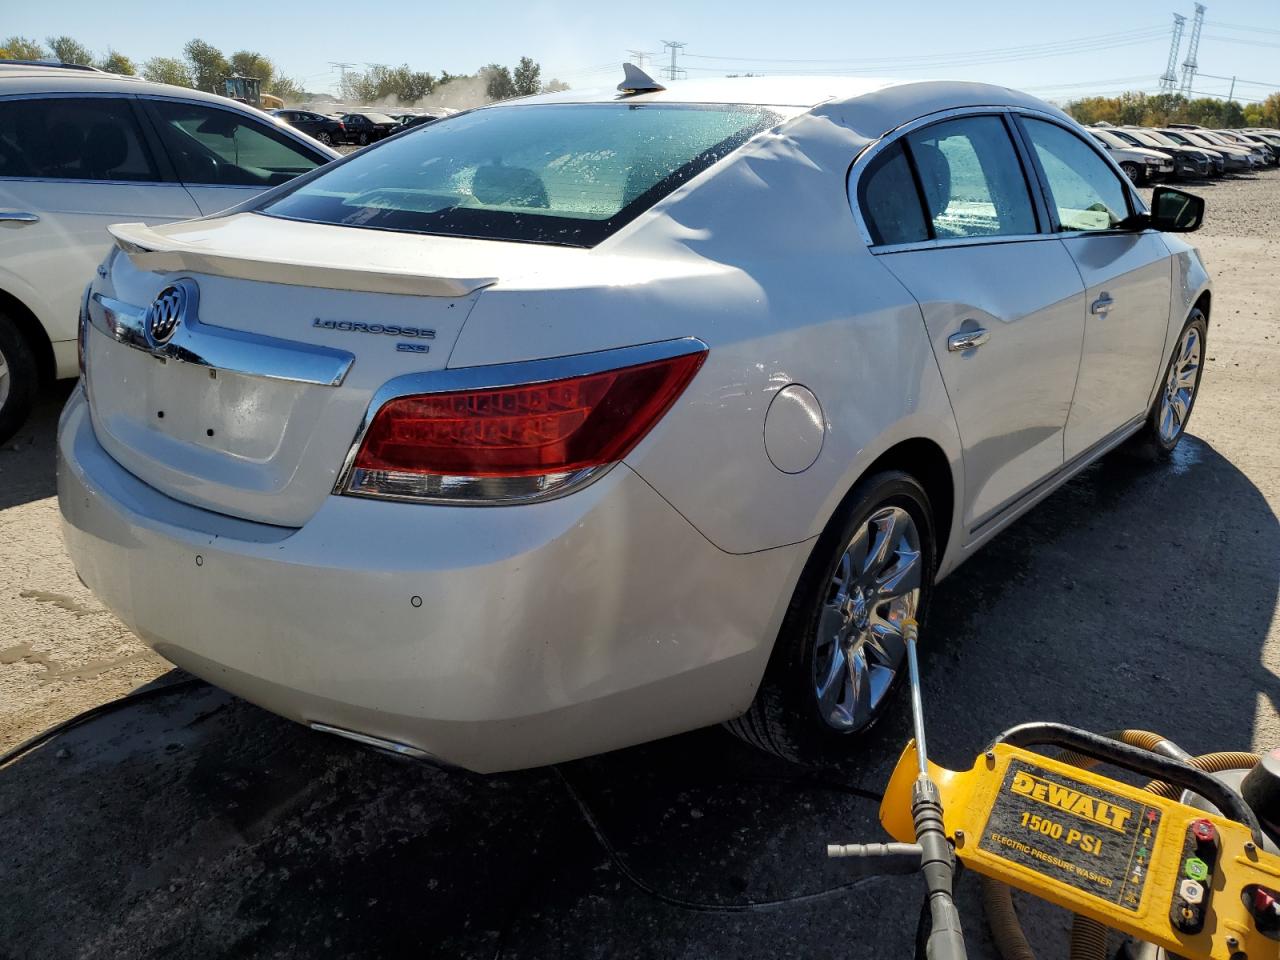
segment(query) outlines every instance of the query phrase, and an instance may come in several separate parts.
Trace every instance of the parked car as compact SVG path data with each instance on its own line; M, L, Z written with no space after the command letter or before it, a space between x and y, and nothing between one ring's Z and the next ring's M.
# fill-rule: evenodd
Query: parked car
M295 109L272 110L273 115L319 141L329 146L346 142L346 132L344 123L340 120L310 111Z
M1203 178L1216 175L1214 159L1207 152L1191 147L1178 144L1168 137L1151 130L1133 127L1113 127L1108 131L1123 141L1134 146L1151 148L1171 156L1175 164L1175 176L1186 179Z
M401 130L429 124L438 121L441 117L425 114L413 115L401 120L399 129Z
M1216 145L1211 145L1206 140L1194 139L1188 135L1188 131L1169 128L1152 128L1152 133L1166 137L1179 144L1201 150L1209 155L1213 159L1215 172L1220 175L1245 167L1248 163L1237 157L1233 157L1228 161L1228 153Z
M1250 150L1230 144L1205 129L1178 125L1173 127L1161 128L1161 132L1175 139L1180 135L1195 145L1212 149L1223 156L1227 172L1252 170L1257 164L1257 160Z
M215 213L327 162L338 154L256 110L215 95L100 72L51 66L0 63L0 443L12 435L25 419L42 380L76 376L76 321L81 293L111 243L106 227L125 218L157 224Z
M391 117L380 113L348 113L342 115L342 122L345 128L346 142L364 145L383 139L398 130L398 122Z
M1104 150L1108 151L1116 162L1135 185L1141 185L1158 177L1172 176L1175 169L1174 161L1169 154L1130 143L1115 133L1113 129L1090 128L1090 132Z
M1241 131L1218 130L1213 132L1218 136L1233 144L1250 150L1256 154L1260 165L1264 166L1273 165L1280 161L1280 152L1265 140L1252 134Z
M177 665L314 729L484 772L536 765L612 749L722 721L750 742L793 759L854 751L903 673L903 621L927 616L934 584L1074 474L1126 441L1166 456L1184 435L1200 381L1210 307L1209 277L1195 249L1176 234L1199 226L1203 201L1157 186L1151 208L1089 133L1052 105L996 85L786 77L655 83L630 70L627 91L576 91L488 106L394 137L211 219L153 227L125 223L85 299L85 376L60 419L58 489L67 546L83 582L146 643Z
M1271 150L1276 163L1280 164L1280 135L1268 133L1264 130L1244 130L1237 133L1252 141L1265 145Z

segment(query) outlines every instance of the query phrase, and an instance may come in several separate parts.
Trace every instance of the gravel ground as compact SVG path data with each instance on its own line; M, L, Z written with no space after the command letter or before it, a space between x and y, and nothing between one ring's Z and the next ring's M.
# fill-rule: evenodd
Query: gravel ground
M212 688L197 686L111 714L8 766L0 779L0 958L405 956L739 957L908 955L920 888L914 880L877 879L842 889L848 878L820 855L826 841L876 838L875 805L861 793L880 788L910 727L900 698L856 765L820 781L755 753L715 728L547 770L479 779L396 762L306 731ZM1210 201L1206 227L1195 237L1217 279L1206 373L1189 435L1172 465L1155 469L1115 456L1089 469L1005 533L939 588L924 661L933 753L945 766L964 767L993 732L1026 719L1068 720L1097 730L1136 725L1164 731L1192 750L1266 748L1278 744L1280 505L1280 317L1276 278L1280 271L1280 171L1194 187ZM51 445L64 388L50 394L28 428L0 453L0 748L144 683L181 677L144 648L81 587L61 550ZM1020 901L1041 957L1065 957L1068 919L1061 911ZM959 888L973 957L992 957L972 875Z

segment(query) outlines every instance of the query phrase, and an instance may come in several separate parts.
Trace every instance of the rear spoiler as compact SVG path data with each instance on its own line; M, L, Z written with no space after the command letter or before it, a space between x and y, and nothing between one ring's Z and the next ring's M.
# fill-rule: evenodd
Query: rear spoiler
M498 278L468 278L433 276L407 271L384 271L365 269L353 264L330 264L238 254L234 251L210 249L163 234L142 223L120 223L107 228L117 245L139 269L154 272L189 272L256 281L351 291L442 297L463 297L495 283Z

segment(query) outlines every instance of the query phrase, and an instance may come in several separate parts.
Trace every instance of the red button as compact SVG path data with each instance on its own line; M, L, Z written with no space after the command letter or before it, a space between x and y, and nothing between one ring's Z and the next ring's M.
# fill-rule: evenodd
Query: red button
M1203 843L1211 843L1215 839L1216 833L1215 829L1212 823L1206 819L1199 819L1194 822L1191 827L1191 832L1198 842Z

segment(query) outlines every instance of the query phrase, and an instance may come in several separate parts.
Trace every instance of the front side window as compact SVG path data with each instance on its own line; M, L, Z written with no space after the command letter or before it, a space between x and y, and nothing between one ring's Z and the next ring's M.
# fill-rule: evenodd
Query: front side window
M910 156L914 161L934 235L938 239L1035 234L1037 227L1032 200L1021 165L1002 118L986 114L943 121L906 135Z
M163 140L182 181L191 184L269 187L283 183L320 165L324 160L294 142L283 134L236 112L189 102L156 100L150 102L155 111Z
M155 181L159 179L146 148L129 103L117 98L51 98L0 101L0 177L113 181Z
M358 155L262 207L262 213L294 219L405 232L591 246L603 240L681 184L782 118L774 111L738 105L592 103L500 106L478 110L423 126Z
M1120 179L1098 153L1075 134L1056 124L1024 116L1023 123L1045 175L1053 204L1057 211L1060 229L1064 231L1095 231L1111 229L1130 215L1129 195Z

